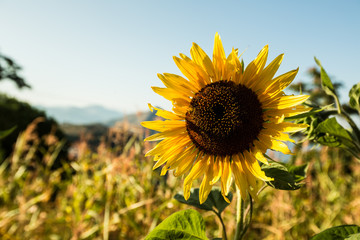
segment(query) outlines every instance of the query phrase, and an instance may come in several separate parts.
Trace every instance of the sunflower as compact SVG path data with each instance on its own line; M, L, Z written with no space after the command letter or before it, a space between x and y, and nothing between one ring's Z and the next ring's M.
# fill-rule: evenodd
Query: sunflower
M282 91L295 79L298 69L273 78L283 59L283 53L275 58L269 65L265 67L268 54L268 46L264 47L255 59L244 70L243 65L240 61L237 49L232 49L231 53L226 57L220 37L216 32L212 60L195 42L190 50L191 58L183 54L173 59L185 78L171 73L157 74L166 88L152 87L155 92L172 102L172 111L168 111L154 107L149 103L150 109L165 120L150 121L142 122L142 126L159 132L146 138L146 141L161 141L145 155L152 156L156 162L153 169L163 166L161 176L171 169L176 177L187 174L184 180L184 194L185 200L189 198L193 181L203 175L199 195L200 204L205 201L213 185L220 180L222 194L225 200L229 201L227 197L233 178L244 200L249 192L256 200L257 187L256 180L269 181L273 179L266 176L261 169L258 161L268 165L267 159L262 155L269 149L281 152L285 154L292 154L285 141L295 142L286 133L299 131L305 129L308 125L285 122L284 118L306 112L308 109L301 105L309 97L306 95L288 96Z

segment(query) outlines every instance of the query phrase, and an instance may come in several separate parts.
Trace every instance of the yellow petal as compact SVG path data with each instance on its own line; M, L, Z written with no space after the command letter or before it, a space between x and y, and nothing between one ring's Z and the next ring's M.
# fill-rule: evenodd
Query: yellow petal
M282 109L270 109L264 112L264 116L265 115L272 117L276 116L283 115L286 117L296 116L296 115L300 114L305 113L311 110L313 108L306 107L302 105L299 105L294 107Z
M146 128L161 132L168 130L179 128L184 128L186 127L186 123L185 121L171 120L166 120L164 121L158 120L156 121L149 121L141 122L141 125Z
M208 81L209 82L210 82L209 77L199 66L192 62L187 61L183 59L177 58L179 57L174 57L174 60L176 64L180 70L189 80L194 86L200 89L204 87Z
M265 91L267 94L272 95L272 96L277 94L286 88L294 79L298 72L299 68L295 69L297 70L290 71L286 73L281 75L274 79L272 83L269 85L268 86Z
M162 154L159 158L157 162L153 167L153 171L154 170L169 160L176 157L181 154L184 150L186 146L187 145L181 144L177 144L179 145L174 145L168 149L164 152Z
M179 92L180 93L185 96L193 96L196 91L197 93L197 89L188 81L180 76L173 74L165 73L164 75L160 74L158 74L159 79L163 82L165 86Z
M275 130L285 132L297 132L305 129L310 126L306 124L297 124L289 122L283 122L278 124L268 123L264 123L264 128L274 129Z
M231 169L234 175L235 181L235 183L240 191L240 194L243 200L246 200L247 196L247 192L248 184L245 174L244 170L243 170L241 162L238 155L234 155L233 158L233 160L231 164Z
M269 164L267 158L264 157L263 153L259 148L255 147L252 148L252 153L253 153L256 159L263 163L267 165Z
M186 201L190 196L190 191L192 184L193 180L194 180L204 173L207 169L207 165L208 157L204 157L204 158L199 159L192 168L190 172L184 181L184 197Z
M254 200L254 201L258 201L258 199L257 195L258 189L257 185L256 178L249 170L245 164L241 164L243 165L243 167L247 181L248 181L248 189L247 189L250 194Z
M272 138L267 135L264 135L260 133L258 137L259 137L259 141L260 141L266 145L269 148L273 150L281 152L285 154L292 154L287 145L284 143L280 141L278 141Z
M153 110L156 110L156 115L162 117L166 119L177 120L182 120L186 117L185 116L181 116L177 115L172 112L168 111L158 108L154 107L149 103L148 105L151 112L153 112Z
M254 91L256 91L260 89L265 90L268 85L272 83L272 79L277 71L283 59L284 54L281 54L272 61L260 74L258 79L259 79L253 86Z
M215 78L215 72L213 64L211 60L207 54L195 43L193 43L193 45L190 51L193 61L199 65L206 71L210 78Z
M172 146L179 143L180 142L186 142L186 141L188 137L185 137L183 136L181 137L167 138L158 143L154 148L148 151L145 155L146 156L153 156L161 154Z
M171 101L176 98L180 98L186 101L190 102L190 100L189 96L187 96L173 89L169 88L152 87L153 91L158 94L165 98L166 99Z
M251 173L256 177L264 181L269 181L273 179L266 176L264 171L262 171L259 164L253 155L248 152L249 151L244 151L243 154L244 154L244 158L242 162L242 164L246 166ZM241 155L240 158L241 160Z
M253 79L255 76L260 74L264 67L265 66L268 54L268 45L266 45L259 53L257 57L247 66L244 72L243 80L243 84L244 84L247 86L252 86L254 83Z
M229 198L228 200L227 196L230 190L231 182L232 178L231 177L231 173L230 160L229 156L226 156L222 161L222 166L221 185L221 191L222 195L227 202L230 203Z
M200 204L204 203L208 196L212 188L212 185L210 185L211 180L213 177L213 171L212 162L210 161L209 160L206 167L207 169L199 189L199 200ZM212 157L208 158L211 159L211 158Z
M306 101L309 97L309 95L298 95L294 96L284 96L277 98L274 100L270 102L263 102L263 108L265 109L269 109L273 108L278 109L283 109L292 107L296 105L298 105Z
M289 141L295 143L295 141L289 137L289 135L280 131L279 131L269 128L265 129L262 129L261 132L263 134L268 135L275 139L283 141Z
M168 137L174 137L185 136L187 135L186 128L177 128L175 129L167 130L163 132L155 134L144 139L144 141L156 141L161 140Z
M211 162L212 160L213 170L213 176L211 180L210 178L210 184L212 185L214 184L220 179L222 171L222 166L223 162L220 159L220 157L213 156Z
M192 166L197 155L200 155L198 151L193 151L189 153L190 154L183 157L182 156L179 162L174 164L174 165L178 165L173 174L176 177L180 176L189 171Z
M215 81L223 80L222 79L224 66L226 59L225 52L222 44L221 39L218 33L216 33L215 36L213 54L213 64L215 72Z

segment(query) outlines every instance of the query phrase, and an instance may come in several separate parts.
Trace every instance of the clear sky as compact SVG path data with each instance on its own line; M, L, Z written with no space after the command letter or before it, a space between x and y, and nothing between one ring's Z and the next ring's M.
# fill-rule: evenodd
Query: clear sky
M158 1L116 1L64 0L60 1L38 0L30 1L0 0L0 52L16 60L23 68L21 74L33 89L18 91L11 81L0 81L0 90L34 104L64 106L72 106L101 105L128 113L147 109L147 102L166 108L170 106L164 99L152 92L150 86L163 86L155 74L166 72L181 74L171 57L181 52L188 55L192 42L197 42L211 57L215 32L219 32L227 55L233 46L241 52L246 50L243 56L245 63L249 63L257 54L265 44L269 44L270 49L268 62L281 53L286 54L278 75L299 67L301 68L295 81L309 80L305 71L314 64L313 56L319 58L329 74L346 85L340 93L346 95L352 85L360 81L358 70L360 65L360 1L355 0L343 1L216 1L212 0Z

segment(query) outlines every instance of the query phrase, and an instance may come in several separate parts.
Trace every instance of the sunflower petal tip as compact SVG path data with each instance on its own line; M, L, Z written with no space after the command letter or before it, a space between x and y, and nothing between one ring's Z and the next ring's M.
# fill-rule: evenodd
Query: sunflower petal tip
M151 112L153 112L154 107L149 103L148 102L148 106Z
M227 196L223 193L222 194L222 195L225 201L230 204L230 201Z
M190 195L190 190L186 190L188 191L184 191L184 199L187 200L189 199Z

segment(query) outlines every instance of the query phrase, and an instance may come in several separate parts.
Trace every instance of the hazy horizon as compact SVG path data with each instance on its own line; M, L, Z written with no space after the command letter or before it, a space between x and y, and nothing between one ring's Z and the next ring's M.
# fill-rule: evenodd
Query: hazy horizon
M316 66L312 57L317 56L334 81L344 82L344 88L339 92L345 98L352 85L359 81L357 71L360 33L356 30L360 24L360 2L356 1L318 1L314 2L264 1L253 2L239 1L228 1L224 3L203 1L170 2L166 1L149 2L145 1L134 2L116 1L99 2L95 1L64 1L58 2L41 0L33 2L19 1L0 1L0 52L16 61L24 69L20 73L33 88L18 90L11 81L0 81L0 90L34 105L59 106L76 106L99 105L119 111L133 112L147 110L147 102L168 109L171 103L151 91L151 86L163 86L156 73L168 72L182 75L171 58L180 53L188 55L192 42L197 42L211 57L215 32L219 32L227 55L234 46L243 54L245 65L253 60L264 45L269 44L269 62L281 53L286 53L278 75L300 67L299 73L294 82L302 80L310 80L306 74L308 68Z

